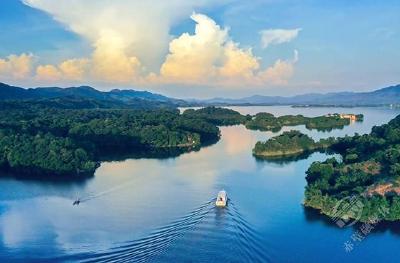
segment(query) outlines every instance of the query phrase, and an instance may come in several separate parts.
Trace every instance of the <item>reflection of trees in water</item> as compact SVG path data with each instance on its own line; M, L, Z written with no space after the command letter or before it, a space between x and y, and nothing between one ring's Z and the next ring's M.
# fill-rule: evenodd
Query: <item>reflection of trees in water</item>
M380 234L388 231L393 234L398 235L400 236L400 224L397 222L381 222L377 224L374 229L370 234Z
M118 151L106 151L103 153L101 153L101 161L122 161L128 159L154 158L159 159L175 158L185 153L187 153L194 151L198 151L209 146L213 145L219 141L219 138L214 140L209 140L203 143L202 143L200 147L166 147L164 148L160 147L156 148L126 149Z
M315 152L326 153L326 151L308 151L300 154L288 156L276 157L259 157L254 156L257 162L264 163L269 163L283 165L281 166L285 165L302 160L304 160L308 158Z
M343 130L345 126L346 125L341 125L324 128L318 128L310 127L306 125L305 124L306 129L311 131L313 130L317 130L319 132L329 133L334 130Z
M329 149L317 149L319 150L308 151L298 154L289 156L271 157L264 157L254 156L257 162L262 163L268 163L282 165L282 166L302 160L308 159L312 154L317 153L321 153L326 154L332 157L334 157L330 155L335 155L335 153Z
M333 219L328 216L321 214L319 210L312 208L303 206L304 216L308 223L323 223L325 226L338 229L339 231L341 230L345 231L348 227L341 228L337 225ZM382 221L375 224L371 232L367 236L371 235L382 234L388 232L392 234L400 236L400 224L397 222ZM359 231L363 223L360 222L350 226L354 232Z
M19 173L7 171L8 172L0 171L0 178L18 180L22 180L28 182L36 183L42 185L48 184L51 185L55 185L70 186L75 185L84 186L88 180L90 180L95 176L77 176L72 178L63 176L52 176L41 174L36 174L33 176L30 174Z
M268 157L269 158L263 157L255 157L257 161L258 162L269 163L283 165L281 166L285 165L301 160L307 159L313 152L305 152L303 153L298 155L282 157L272 157L274 158Z
M176 147L174 148L170 147L148 148L114 149L104 149L99 154L101 157L99 161L101 162L114 161L123 161L127 159L134 159L149 158L162 159L175 158L185 153L187 153L200 150L216 144L219 140L219 139L209 140L201 144L201 147L182 147L180 148ZM85 181L94 177L94 174L86 176L78 176L74 177L64 176L51 176L39 174L34 175L21 173L0 171L0 178L11 178L29 181L33 181L65 184L68 183L75 184L84 184Z
M322 223L326 226L329 227L336 228L340 229L338 225L335 222L335 221L328 216L322 214L317 210L309 207L303 206L304 216L306 221L310 223L318 222Z

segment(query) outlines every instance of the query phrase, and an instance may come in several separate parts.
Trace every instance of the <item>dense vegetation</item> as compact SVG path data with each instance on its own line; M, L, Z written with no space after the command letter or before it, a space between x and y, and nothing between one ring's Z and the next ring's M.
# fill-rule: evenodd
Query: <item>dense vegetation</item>
M168 102L151 101L137 98L133 98L129 100L125 101L116 100L112 99L97 99L85 98L74 96L69 96L60 98L29 99L21 101L0 101L0 110L15 109L34 109L32 108L40 109L47 108L70 109L146 109L165 108L174 109L176 106Z
M98 166L100 160L109 159L119 159L115 156L138 155L174 156L182 152L198 148L202 145L218 141L220 134L218 125L232 125L243 124L248 125L261 116L270 116L272 126L278 121L280 125L291 125L295 123L304 123L304 117L294 116L285 116L277 118L267 113L257 114L255 118L249 115L245 116L230 109L211 107L196 110L190 109L185 111L181 114L177 109L164 102L147 102L141 99L131 99L125 103L108 98L92 99L70 96L60 98L56 97L18 101L0 101L0 170L24 176L42 175L52 178L92 175ZM81 87L74 91L94 93L91 89Z
M253 150L253 155L264 158L277 158L290 156L302 154L306 152L310 152L318 150L322 150L327 148L335 142L335 138L321 139L320 141L316 142L308 136L298 131L293 130L272 138L264 142L257 142Z
M5 171L15 172L27 175L79 176L92 174L98 165L98 160L111 153L161 152L170 149L178 149L187 150L199 148L201 144L218 141L219 137L219 128L212 123L197 116L181 115L177 109L155 109L149 110L109 109L61 109L49 107L38 107L25 102L20 105L14 104L11 109L7 103L0 112L0 170Z
M224 108L211 107L202 108L197 110L189 109L184 111L183 116L189 118L197 118L203 119L216 125L233 125L242 124L251 119L250 115L245 116L236 111L230 109Z
M284 126L288 126L305 125L307 129L315 129L321 131L329 131L333 129L342 128L345 126L350 124L350 120L347 118L341 118L339 114L334 114L327 116L310 117L306 117L302 115L288 115L276 117L272 114L268 113L258 113L251 120L246 123L246 127L253 130L270 131L276 132L280 130ZM363 115L356 115L358 120L362 121Z
M323 162L316 162L311 165L308 170L306 179L308 184L305 192L305 205L319 210L324 214L331 216L335 211L335 207L341 199L351 196L356 197L362 204L362 208L361 221L368 221L372 218L376 218L386 220L400 220L400 189L399 185L400 179L400 115L387 124L373 128L370 134L341 138L331 146L331 149L343 156L340 161L334 158L329 159ZM345 211L342 217L356 217L353 211ZM348 199L340 202L350 202Z

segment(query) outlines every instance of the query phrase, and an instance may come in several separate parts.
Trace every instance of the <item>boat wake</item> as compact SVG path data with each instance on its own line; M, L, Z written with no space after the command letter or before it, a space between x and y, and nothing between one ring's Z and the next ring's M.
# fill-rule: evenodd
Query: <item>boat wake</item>
M85 263L98 262L183 262L189 261L194 262L212 261L227 262L266 262L270 261L265 249L265 242L251 226L241 215L233 202L230 199L228 206L224 208L219 208L215 207L215 199L203 204L184 216L176 220L165 226L158 228L146 237L124 243L105 252L92 254L82 254L74 256L73 260L78 260Z
M86 196L80 197L74 199L75 201L79 200L79 203L87 202L91 200L99 198L113 193L119 191L124 188L126 188L130 186L137 181L133 180L130 180L114 187L108 189L97 193L90 194Z

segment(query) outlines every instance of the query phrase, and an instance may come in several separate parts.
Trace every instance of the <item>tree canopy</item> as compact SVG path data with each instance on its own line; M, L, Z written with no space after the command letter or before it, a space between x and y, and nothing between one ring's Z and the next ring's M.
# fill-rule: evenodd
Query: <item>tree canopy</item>
M120 109L64 109L48 107L39 107L26 103L21 107L16 107L12 109L0 110L0 170L9 171L29 175L80 176L93 174L101 158L111 152L133 153L151 151L162 151L166 149L179 149L186 150L197 149L203 144L217 141L221 133L214 122L195 112L191 114L182 114L176 109L150 109L146 110Z
M373 127L370 134L350 136L339 138L330 148L334 151L342 156L341 161L333 158L327 160L323 162L316 162L311 165L307 171L307 185L305 193L305 205L311 207L321 210L321 212L327 215L332 215L332 205L336 204L345 197L352 196L356 196L363 205L361 221L367 221L374 216L384 220L400 220L400 165L400 114L387 124L380 126ZM382 209L387 209L388 213L381 213Z

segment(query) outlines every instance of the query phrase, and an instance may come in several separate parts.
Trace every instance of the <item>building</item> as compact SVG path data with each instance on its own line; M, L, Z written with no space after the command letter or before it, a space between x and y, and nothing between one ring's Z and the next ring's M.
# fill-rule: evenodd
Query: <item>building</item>
M349 119L353 121L356 121L357 120L357 116L354 114L340 114L340 116L339 114L340 118L345 119Z

